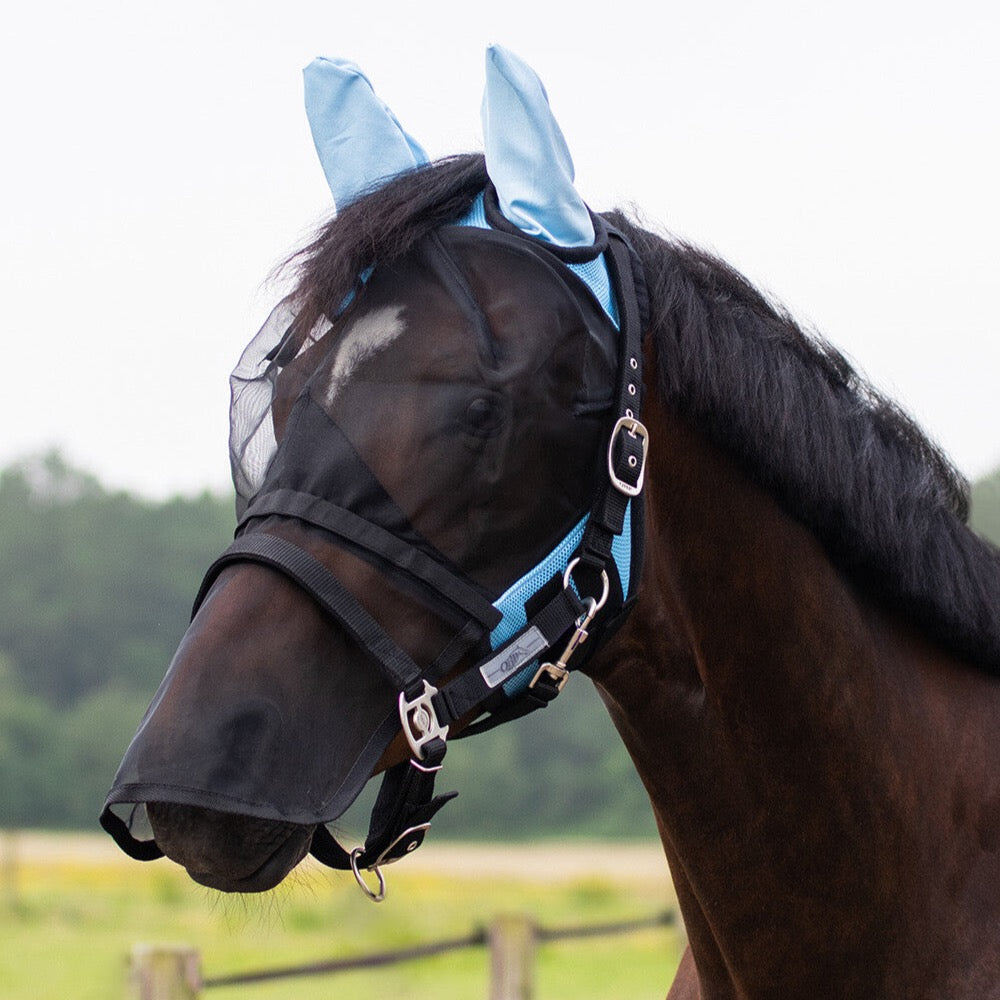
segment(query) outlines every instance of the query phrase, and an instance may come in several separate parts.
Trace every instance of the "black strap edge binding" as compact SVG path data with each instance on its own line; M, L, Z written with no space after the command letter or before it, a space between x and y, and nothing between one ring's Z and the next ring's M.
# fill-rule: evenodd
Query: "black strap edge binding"
M280 488L254 498L241 519L237 529L245 527L250 520L274 514L293 517L303 522L323 529L369 552L425 589L435 599L443 598L466 616L473 618L487 629L492 629L500 622L501 615L486 595L470 582L464 581L415 546L349 510L312 495L285 488Z
M397 645L331 572L310 554L293 543L274 535L261 532L240 537L214 562L207 572L193 606L192 617L196 614L221 570L232 563L252 561L266 566L285 575L307 592L327 614L342 625L354 641L374 660L390 683L399 691L418 692L422 679L422 672L410 656Z

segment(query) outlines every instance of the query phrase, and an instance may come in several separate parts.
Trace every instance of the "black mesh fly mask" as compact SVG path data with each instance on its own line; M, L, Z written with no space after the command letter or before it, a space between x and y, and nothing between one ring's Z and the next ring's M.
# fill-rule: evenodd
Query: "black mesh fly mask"
M596 246L566 251L527 237L497 218L491 230L450 225L434 231L398 262L378 266L339 317L305 333L278 310L245 353L234 375L232 439L239 519L235 542L209 570L197 599L190 634L220 615L237 587L282 585L285 592L308 593L331 635L325 656L365 660L363 674L287 663L260 687L255 678L196 674L186 667L184 642L129 747L102 813L102 823L128 854L144 860L162 855L145 818L145 802L179 803L316 828L310 850L330 866L374 869L418 847L433 815L450 796L433 795L434 778L460 720L464 736L544 706L626 614L637 589L641 559L641 489L648 436L639 420L644 286L628 244L595 217ZM408 756L386 770L365 846L345 851L325 828L351 804L402 731ZM603 255L611 278L614 319L571 267ZM437 645L411 639L431 620Z

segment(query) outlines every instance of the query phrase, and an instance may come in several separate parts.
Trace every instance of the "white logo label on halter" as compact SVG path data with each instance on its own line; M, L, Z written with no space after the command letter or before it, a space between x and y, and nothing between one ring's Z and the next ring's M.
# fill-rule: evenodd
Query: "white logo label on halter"
M533 626L511 645L503 649L495 656L480 667L481 674L490 688L494 688L503 682L547 648L548 644L537 627Z

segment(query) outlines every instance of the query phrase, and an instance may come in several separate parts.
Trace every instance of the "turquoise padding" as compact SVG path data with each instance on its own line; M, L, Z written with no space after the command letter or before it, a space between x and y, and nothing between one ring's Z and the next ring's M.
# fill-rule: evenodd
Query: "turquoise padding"
M581 541L587 517L584 517L549 555L517 581L493 603L504 617L490 635L491 646L495 649L512 637L528 623L524 605L533 595L557 573L564 573L571 557Z
M484 194L482 191L476 198L468 212L465 216L456 221L456 225L489 230L491 228L486 216L484 202Z
M611 549L612 555L617 568L622 588L623 596L627 599L630 590L631 572L631 556L632 552L631 535L632 528L631 521L631 499L627 505L623 523L622 533L613 539Z
M564 265L575 273L587 284L606 313L618 329L619 323L617 305L614 298L609 274L604 253L591 261L578 264L568 263ZM484 204L484 197L482 192L476 199L467 214L454 224L483 229L491 229L486 216Z
M573 554L580 544L587 518L585 516L548 556L511 586L494 604L504 617L490 635L491 647L497 648L526 626L527 622L525 603L555 575L564 573ZM504 683L503 690L508 697L512 697L527 687L537 668L537 661L533 661Z
M587 514L545 559L514 583L494 604L504 617L490 635L491 648L496 649L527 625L525 603L556 574L563 574L581 541L587 520ZM626 509L622 534L616 537L612 544L612 554L617 566L624 596L629 593L631 563L631 501ZM537 660L528 664L504 683L503 690L508 697L514 697L526 688L537 669Z
M582 263L567 263L566 266L580 277L591 289L600 304L609 317L616 328L620 328L617 304L612 293L611 283L604 253L591 261Z

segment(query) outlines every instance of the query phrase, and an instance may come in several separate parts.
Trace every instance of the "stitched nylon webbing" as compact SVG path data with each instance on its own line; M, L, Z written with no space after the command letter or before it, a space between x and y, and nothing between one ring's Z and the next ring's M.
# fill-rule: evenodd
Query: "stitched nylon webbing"
M353 596L319 561L297 546L277 536L264 533L256 533L238 538L209 568L193 607L193 618L221 569L234 562L252 561L266 565L284 574L305 589L324 611L341 624L352 638L374 659L391 684L399 691L414 691L421 679L421 671L411 657L395 643Z
M281 487L255 498L241 520L241 526L252 518L275 514L294 517L302 521L324 529L376 555L422 586L437 599L444 599L488 629L494 628L502 616L488 598L417 548L376 524L363 518L351 511L314 496Z

